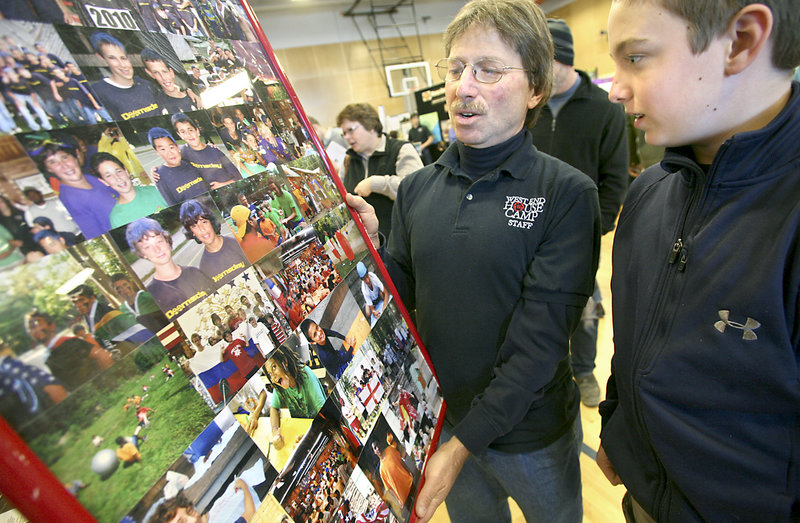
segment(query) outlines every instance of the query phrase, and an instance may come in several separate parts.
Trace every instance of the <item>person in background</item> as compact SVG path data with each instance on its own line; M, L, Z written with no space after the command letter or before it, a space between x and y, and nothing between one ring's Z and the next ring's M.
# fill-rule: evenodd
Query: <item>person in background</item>
M69 391L73 391L99 373L113 365L113 358L109 352L78 337L57 335L55 322L49 314L34 309L24 316L24 328L31 339L37 344L43 345L47 350L46 366L50 371Z
M25 209L24 214L25 220L30 227L34 227L34 220L39 217L47 217L54 225L54 229L64 232L69 232L77 235L81 233L79 228L58 198L45 199L41 191L34 187L25 187L23 190L24 197L31 203Z
M423 164L414 146L407 142L388 138L383 132L383 127L377 112L371 105L364 103L347 105L337 116L337 124L342 130L349 147L345 160L343 182L348 192L354 193L364 198L375 208L383 235L388 235L391 229L392 209L400 181L406 176L422 168Z
M429 147L433 144L434 138L428 128L420 123L418 113L415 112L410 115L411 127L408 134L408 140L417 148L424 166L433 162L431 152Z
M2 82L2 94L11 101L16 108L18 113L23 117L27 125L31 130L38 131L42 129L48 130L52 129L52 125L48 116L38 96L25 79L20 77L15 67L7 66L0 70L0 82ZM31 114L30 110L33 110L38 120Z
M110 279L115 292L119 298L123 300L119 310L128 313L135 317L136 321L152 332L157 333L167 326L168 322L149 292L139 289L133 282L130 276L123 273L116 273L111 275Z
M598 188L603 235L613 230L628 183L628 153L624 111L616 104L610 103L606 91L595 85L586 73L574 68L574 50L571 30L563 20L548 19L547 23L554 43L554 82L553 93L542 110L542 114L531 129L533 144L538 150L566 162L591 178ZM571 366L584 404L590 408L599 405L601 392L593 372L595 367L598 321L603 315L600 291L595 281L595 290L583 311L581 321L570 339Z

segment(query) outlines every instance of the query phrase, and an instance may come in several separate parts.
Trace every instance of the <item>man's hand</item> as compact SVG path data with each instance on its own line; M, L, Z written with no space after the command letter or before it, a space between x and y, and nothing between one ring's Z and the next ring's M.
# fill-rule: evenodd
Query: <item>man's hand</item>
M417 497L415 509L418 523L425 523L430 520L437 508L446 498L466 460L469 456L469 451L454 435L450 440L439 447L431 457L425 470L425 482Z
M362 197L369 197L372 191L371 188L371 183L369 179L365 178L357 184L354 189L354 193Z
M616 486L622 484L621 480L610 460L604 450L602 443L597 450L596 462L599 467L611 484Z
M346 193L346 201L347 205L353 208L358 214L375 248L379 247L380 241L378 236L379 224L374 208L361 197L353 194Z

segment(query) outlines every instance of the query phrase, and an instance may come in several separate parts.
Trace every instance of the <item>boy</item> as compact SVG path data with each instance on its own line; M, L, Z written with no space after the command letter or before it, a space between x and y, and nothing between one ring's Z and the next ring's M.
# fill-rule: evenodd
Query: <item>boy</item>
M201 172L203 176L210 184L211 188L215 189L241 179L241 174L225 154L216 147L205 143L201 139L200 130L196 122L186 114L178 113L171 116L171 123L179 137L185 141L186 145L181 148L182 157Z
M158 176L157 187L169 205L173 205L204 194L210 190L211 186L203 177L200 171L182 158L181 152L172 135L165 129L158 127L153 127L148 132L148 139L152 147L165 163L157 168Z
M155 94L151 84L135 75L133 66L122 43L112 36L104 32L97 32L90 37L90 41L96 54L106 65L112 74L92 84L91 88L111 115L114 120L128 120L134 118L160 115L163 111L155 99Z
M94 176L87 176L83 173L74 149L56 143L48 143L41 148L39 154L35 157L41 173L56 177L59 181L59 198L62 203L80 229L86 239L90 239L106 232L111 228L109 217L111 211L117 202L117 194L105 184Z
M788 521L800 518L800 391L798 370L800 267L797 241L800 216L796 198L800 190L800 86L792 81L793 68L800 63L800 31L795 2L780 0L721 2L706 0L613 0L608 27L610 49L617 68L609 98L624 105L649 144L668 147L663 161L644 172L633 184L624 205L614 243L612 278L615 352L606 400L599 408L604 422L596 461L612 483L624 483L629 490L622 505L634 521Z
M192 90L181 90L180 86L175 82L175 71L169 66L161 55L149 49L144 49L141 54L141 58L144 63L146 72L153 80L157 82L161 89L155 91L156 99L160 107L165 108L167 113L190 111L204 108L200 99Z
M110 226L114 228L124 225L134 220L157 212L168 206L156 187L152 186L133 186L129 172L122 162L112 154L104 152L97 152L90 160L92 170L103 184L116 191L119 196L117 203L112 209L109 216Z
M198 200L186 200L180 207L179 215L187 236L193 238L205 247L199 263L199 269L218 286L231 282L234 278L245 270L249 265L248 261L235 238L221 235L221 225L216 215Z
M172 258L172 237L155 219L144 217L129 223L126 229L126 240L131 250L140 257L151 262L154 268L152 279L145 287L170 321L175 319L211 294L215 287L209 278L195 267L178 265Z

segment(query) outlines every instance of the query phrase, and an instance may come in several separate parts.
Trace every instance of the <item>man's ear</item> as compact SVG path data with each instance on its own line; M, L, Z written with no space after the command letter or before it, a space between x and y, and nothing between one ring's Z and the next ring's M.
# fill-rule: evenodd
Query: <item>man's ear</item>
M765 4L749 4L740 10L732 19L726 33L731 38L731 47L727 56L725 72L730 75L741 73L762 53L769 53L768 42L771 36L774 22L772 11Z

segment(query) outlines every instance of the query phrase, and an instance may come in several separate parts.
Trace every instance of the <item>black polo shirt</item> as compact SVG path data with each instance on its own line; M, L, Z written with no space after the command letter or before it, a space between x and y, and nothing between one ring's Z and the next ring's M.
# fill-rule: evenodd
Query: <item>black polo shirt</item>
M568 363L569 339L588 297L592 294L600 247L600 222L597 189L590 179L565 163L536 151L527 132L522 145L498 167L473 182L459 167L458 145L453 144L436 162L402 180L398 191L387 249L394 271L403 270L405 276L392 280L409 282L405 294L414 296L418 330L430 355L448 405L448 420L455 425L455 434L473 454L489 447L508 452L522 452L543 448L565 433L571 426L577 414L579 400Z

